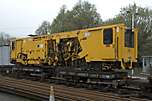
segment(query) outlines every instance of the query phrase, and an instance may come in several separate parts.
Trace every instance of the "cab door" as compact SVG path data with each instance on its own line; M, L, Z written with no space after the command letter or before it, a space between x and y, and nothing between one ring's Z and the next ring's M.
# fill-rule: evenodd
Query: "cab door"
M133 30L129 28L124 28L123 34L123 38L124 42L123 41L122 56L122 62L124 66L124 68L130 68L131 70L132 66L132 62L135 62L136 60L136 56L137 50L136 49L137 45L135 39L136 41L136 36Z
M133 33L132 29L125 29L124 36L124 49L123 54L126 61L131 61L130 58L131 60L132 56L134 56L134 31Z
M116 45L114 44L116 44L115 39L115 34L116 36L115 29L113 28L105 28L107 29L103 29L103 49L104 51L103 58L108 59L115 59L116 54L115 51L116 51L115 48Z

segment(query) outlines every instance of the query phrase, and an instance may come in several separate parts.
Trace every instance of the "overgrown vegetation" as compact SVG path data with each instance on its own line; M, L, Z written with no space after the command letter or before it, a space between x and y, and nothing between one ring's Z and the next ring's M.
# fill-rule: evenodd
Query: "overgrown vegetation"
M95 5L88 3L90 2L85 1L83 2L79 1L73 8L72 10L67 10L65 5L62 6L58 14L54 20L53 21L51 25L50 25L44 21L40 27L36 30L36 32L38 35L41 34L48 34L45 32L52 33L61 32L70 31L74 30L87 28L92 27L94 27L100 25L102 22L99 12L98 14L95 6ZM43 33L44 32L46 33Z

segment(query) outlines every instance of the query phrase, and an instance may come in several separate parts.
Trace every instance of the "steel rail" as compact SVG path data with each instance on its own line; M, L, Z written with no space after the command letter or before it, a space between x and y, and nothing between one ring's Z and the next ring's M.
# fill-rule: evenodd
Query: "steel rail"
M39 82L21 79L21 80L16 79L2 76L0 76L0 88L3 88L13 90L31 95L40 97L46 99L50 98L49 97L49 88L50 86L54 86L55 98L61 101L62 100L71 101L102 101L100 100L109 101L149 101L146 99L144 99L132 97L127 98L123 97L120 96L115 94L102 92L89 90L84 89L80 88L67 87L62 85L58 85L42 83Z

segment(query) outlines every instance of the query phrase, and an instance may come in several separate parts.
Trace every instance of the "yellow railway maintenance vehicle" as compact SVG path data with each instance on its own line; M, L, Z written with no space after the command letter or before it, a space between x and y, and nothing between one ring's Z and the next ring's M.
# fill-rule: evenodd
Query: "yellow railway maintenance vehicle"
M43 68L47 68L51 76L68 80L75 80L74 78L79 81L88 82L91 80L96 80L101 82L104 79L119 79L125 76L122 72L117 70L131 69L136 66L137 60L137 51L138 53L137 46L138 46L137 39L138 32L136 28L132 29L128 28L123 24L116 24L112 25L106 25L98 27L68 32L56 33L49 35L45 35L25 38L17 39L11 41L11 62L15 64L19 64L33 68L36 67L40 67L45 71Z

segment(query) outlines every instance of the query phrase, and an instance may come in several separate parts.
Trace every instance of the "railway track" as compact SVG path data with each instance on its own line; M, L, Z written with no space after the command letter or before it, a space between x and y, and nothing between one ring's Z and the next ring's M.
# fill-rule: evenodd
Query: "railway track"
M0 90L3 91L15 94L22 96L28 97L39 101L47 101L49 100L50 90L50 86L53 86L54 88L55 99L58 101L150 101L150 100L133 97L130 97L132 96L126 98L126 97L118 95L118 94L103 92L96 91L83 89L84 88L78 88L68 87L63 85L59 85L43 83L35 81L26 80L22 79L18 79L1 76L0 77Z

